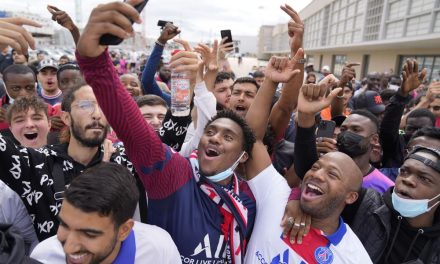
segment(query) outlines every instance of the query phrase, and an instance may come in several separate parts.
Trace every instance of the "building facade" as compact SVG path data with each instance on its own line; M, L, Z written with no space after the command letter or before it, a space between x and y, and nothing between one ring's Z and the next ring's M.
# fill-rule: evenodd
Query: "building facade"
M358 62L362 64L357 69L357 76L363 77L369 72L375 71L380 72L390 72L399 73L403 63L408 57L416 58L421 66L428 69L428 80L440 79L440 0L314 0L299 13L305 24L304 46L308 61L314 64L316 69L320 69L325 65L329 65L332 72L337 75L341 73L342 68L345 62ZM289 53L288 49L281 52L273 49L266 53L268 58L271 54ZM289 43L287 34L282 34L285 42ZM275 32L272 37L274 40Z

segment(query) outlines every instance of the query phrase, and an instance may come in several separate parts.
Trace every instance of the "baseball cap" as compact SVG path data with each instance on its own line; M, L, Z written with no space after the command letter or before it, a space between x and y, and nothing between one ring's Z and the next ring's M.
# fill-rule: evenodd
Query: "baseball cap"
M380 94L374 91L369 90L362 93L355 97L355 109L365 109L369 111L374 114L378 114L382 113L385 109L385 105L383 104L382 99L380 96Z
M324 65L326 66L323 66L321 71L324 72L330 72L330 67L328 65Z
M333 119L330 119L336 123L336 127L340 127L345 120L346 118L346 116L342 115L338 115L331 118Z
M53 69L58 70L58 65L54 60L50 59L45 59L41 61L38 66L37 70L40 71L45 68L55 68Z

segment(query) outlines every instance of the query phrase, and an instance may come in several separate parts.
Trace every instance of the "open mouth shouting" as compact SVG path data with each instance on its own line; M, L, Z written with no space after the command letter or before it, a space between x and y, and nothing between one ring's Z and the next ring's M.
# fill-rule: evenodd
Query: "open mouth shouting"
M205 149L205 155L207 159L212 159L218 157L220 154L219 150L217 148L213 147L209 147Z
M234 110L240 115L242 115L246 114L247 110L248 109L244 106L242 105L239 105L235 106Z
M323 189L315 183L309 182L310 183L306 183L303 188L301 198L308 201L316 199L323 195L324 193Z
M24 137L28 140L32 141L36 139L37 139L38 135L38 133L36 132L26 132L28 133L24 133Z

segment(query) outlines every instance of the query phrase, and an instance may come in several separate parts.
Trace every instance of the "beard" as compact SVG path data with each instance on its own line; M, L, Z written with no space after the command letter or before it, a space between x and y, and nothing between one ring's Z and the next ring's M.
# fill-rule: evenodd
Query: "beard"
M111 243L104 248L101 252L93 253L92 253L87 250L81 250L74 254L82 254L84 253L93 255L92 256L92 258L88 264L99 264L101 263L111 255L115 249L118 243L117 240L117 234L116 232L113 238L112 237ZM67 255L66 257L66 264L67 262ZM64 243L61 244L64 246Z
M301 210L306 214L310 215L312 218L323 219L327 218L331 215L337 213L339 214L341 212L337 212L338 209L341 205L345 199L345 195L339 195L334 197L326 199L325 202L322 203L318 206L313 207L300 203Z
M101 146L104 141L106 137L109 130L109 125L105 126L98 122L99 121L94 121L94 122L88 125L83 129L77 126L75 121L72 117L71 128L72 136L85 147L91 147L89 148ZM85 137L85 131L88 129L93 128L95 127L103 127L104 129L102 135L98 136L94 136L90 138Z

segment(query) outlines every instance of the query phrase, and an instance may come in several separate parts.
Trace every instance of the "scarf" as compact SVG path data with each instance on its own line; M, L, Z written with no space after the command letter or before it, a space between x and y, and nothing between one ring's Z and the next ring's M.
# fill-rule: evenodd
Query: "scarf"
M221 226L221 230L226 242L226 256L228 263L239 264L244 263L244 250L246 246L246 236L245 236L247 225L248 216L247 215L248 212L246 208L239 197L239 182L238 177L234 174L232 178L232 187L230 190L209 180L210 179L200 174L197 156L197 151L194 151L189 158L193 170L193 174L197 183L200 188L213 202L217 204L221 214L223 217L223 222Z

